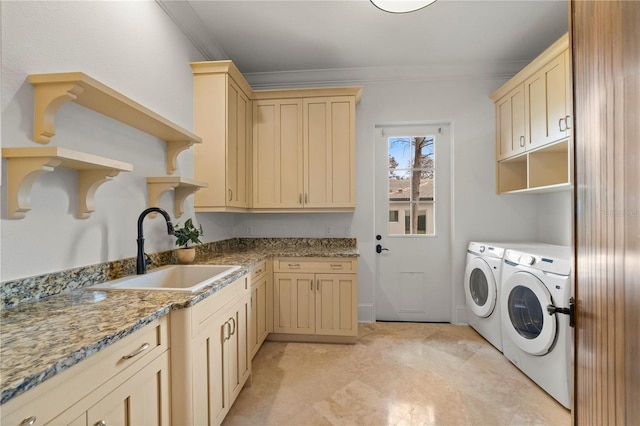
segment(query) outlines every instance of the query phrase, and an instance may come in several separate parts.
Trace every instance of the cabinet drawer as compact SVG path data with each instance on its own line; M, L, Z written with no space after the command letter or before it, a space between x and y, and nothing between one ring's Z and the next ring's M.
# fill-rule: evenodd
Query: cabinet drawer
M198 333L199 326L205 321L228 303L234 300L243 293L249 293L249 284L248 275L245 275L207 298L194 306L192 310L192 321L194 334Z
M2 406L1 425L20 425L22 421L35 416L38 424L45 424L95 390L109 388L108 384L125 381L146 364L168 349L169 345L167 317L157 320L99 352L91 356L65 371L13 399Z
M289 272L293 271L314 272L322 273L325 272L338 273L342 272L347 273L352 273L357 272L357 259L347 258L305 258L294 257L290 258L278 258L274 259L274 272Z
M264 260L258 264L254 267L251 273L251 282L252 284L259 280L267 273L271 272L271 260Z

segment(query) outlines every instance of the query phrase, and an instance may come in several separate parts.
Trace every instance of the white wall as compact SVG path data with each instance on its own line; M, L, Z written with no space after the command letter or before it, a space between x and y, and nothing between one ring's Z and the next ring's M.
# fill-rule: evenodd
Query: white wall
M201 55L155 2L54 2L2 1L2 147L33 147L42 145L32 142L33 89L27 80L28 74L77 71L85 73L189 130L193 128L192 78L189 62L203 59ZM138 214L147 206L146 176L165 176L166 143L72 103L60 108L56 121L56 133L49 145L61 146L134 164L134 172L122 174L100 186L96 194L96 211L86 220L77 219L76 172L58 169L37 179L31 192L32 209L23 220L8 220L6 210L6 160L3 159L1 245L1 281L24 277L129 257L136 256L136 227ZM146 249L150 252L172 249L174 240L167 235L161 218L145 220ZM227 238L231 233L232 217L207 217L202 220L207 241ZM193 178L192 149L179 155L177 174ZM165 192L159 204L173 215L173 195ZM193 216L192 197L188 197L184 216Z
M206 242L238 236L277 237L356 236L361 254L359 274L360 321L374 321L375 267L373 208L373 131L376 125L406 122L451 121L454 145L453 172L451 272L452 282L452 322L465 322L464 297L462 287L466 244L471 240L523 240L566 243L570 218L565 226L548 227L551 220L563 220L570 210L570 197L564 194L496 196L495 187L493 108L489 95L504 82L504 78L464 78L430 80L359 82L357 72L349 72L352 84L364 85L362 100L357 109L357 206L354 214L197 214L197 221L204 225ZM83 71L187 129L192 129L192 78L188 62L203 58L154 2L24 2L2 1L2 147L39 146L32 141L33 89L26 79L29 73ZM96 210L88 220L76 219L76 175L73 171L59 170L37 179L32 192L32 209L23 220L8 220L3 208L1 227L1 281L134 256L137 216L147 205L146 176L165 176L166 144L156 139L71 103L61 107L56 120L57 134L50 143L131 163L135 170L102 185L96 193ZM146 248L149 253L173 248L173 240L166 235L161 218L145 221ZM179 155L178 175L193 177L192 150ZM173 194L165 193L158 204L173 213ZM193 216L192 197L188 197L183 218ZM305 76L285 74L289 82L305 80ZM6 189L2 189L2 206L6 205ZM319 73L309 73L316 81ZM250 82L260 76L247 76Z
M572 232L573 212L572 208L573 202L571 190L553 193L543 194L538 195L538 210L539 214L538 221L538 241L545 243L558 245L571 246L573 241Z
M375 232L373 217L374 200L373 175L374 126L406 122L425 122L440 121L452 123L453 144L453 173L451 270L452 286L452 322L466 322L466 311L462 284L467 243L472 240L516 240L539 241L539 219L538 200L535 195L519 195L499 196L495 194L494 137L494 110L489 95L506 80L478 77L431 81L391 82L349 82L364 86L362 100L357 109L357 206L354 214L274 215L238 215L234 228L234 235L245 236L249 226L256 236L323 236L325 227L331 226L335 236L348 236L341 229L349 225L353 236L357 238L361 255L359 265L359 320L372 322L375 318ZM259 80L261 75L250 75L249 80ZM305 77L295 76L299 81Z

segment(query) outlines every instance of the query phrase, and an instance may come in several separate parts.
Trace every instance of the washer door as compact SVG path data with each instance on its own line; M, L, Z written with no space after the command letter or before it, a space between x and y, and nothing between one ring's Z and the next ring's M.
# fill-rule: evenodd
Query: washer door
M541 280L529 273L520 271L514 274L504 281L501 295L502 323L509 337L521 350L532 355L544 355L548 353L556 338L557 322L555 315L548 315L546 307L552 303L550 292Z
M465 293L468 306L476 316L485 318L491 315L495 308L497 296L497 287L493 272L485 260L478 257L473 257L468 263L465 272Z

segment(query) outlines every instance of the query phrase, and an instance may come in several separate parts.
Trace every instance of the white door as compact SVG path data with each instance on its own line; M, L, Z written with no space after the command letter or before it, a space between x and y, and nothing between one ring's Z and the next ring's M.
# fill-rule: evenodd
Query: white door
M375 219L377 252L376 257L376 319L392 321L447 322L451 319L450 245L451 207L451 186L450 175L451 141L449 124L429 124L431 125L389 126L376 128L375 147Z

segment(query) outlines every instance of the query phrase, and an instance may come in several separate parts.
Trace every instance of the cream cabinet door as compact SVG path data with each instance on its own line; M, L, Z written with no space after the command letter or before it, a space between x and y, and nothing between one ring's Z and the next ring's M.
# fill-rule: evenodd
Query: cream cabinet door
M284 100L254 100L253 119L253 208L302 208L303 196L303 157L302 136L303 132L302 105L302 99L288 99Z
M252 113L250 100L232 79L229 79L228 93L227 130L226 179L227 184L226 205L245 208L249 206L249 190L248 167L251 132L251 121Z
M274 333L297 334L315 334L315 305L314 274L308 273L274 273Z
M315 278L316 284L315 309L316 315L315 326L315 333L321 335L333 335L352 336L357 335L357 274L316 274Z
M525 81L525 104L528 109L528 117L527 150L533 149L564 138L569 136L570 119L568 111L569 100L567 95L568 91L568 75L567 70L568 52L566 51L557 56L531 77Z
M110 426L127 425L169 425L170 421L169 415L170 411L169 386L169 354L165 352L101 400L87 411L88 425L100 425L105 424Z
M308 208L326 208L355 207L355 98L351 96L306 98L303 105L304 117L304 161L305 171L304 194L304 206Z
M273 328L273 285L271 275L267 274L258 279L252 286L251 303L251 321L249 341L250 341L250 354L252 358L257 352L269 333Z
M526 123L524 84L520 84L497 102L495 106L496 112L496 159L499 160L516 155L525 151L526 147L526 138L525 121Z
M246 294L241 299L210 317L202 327L202 331L195 337L193 360L194 406L194 423L198 425L203 424L220 424L223 420L249 376L251 371L248 328L250 320L250 294Z

